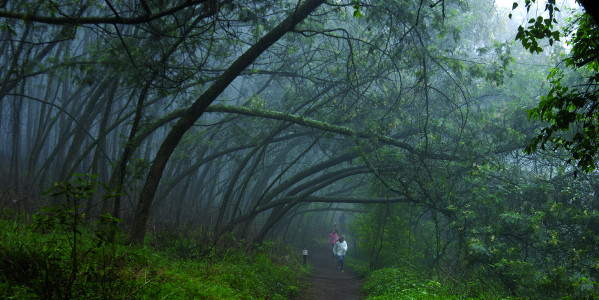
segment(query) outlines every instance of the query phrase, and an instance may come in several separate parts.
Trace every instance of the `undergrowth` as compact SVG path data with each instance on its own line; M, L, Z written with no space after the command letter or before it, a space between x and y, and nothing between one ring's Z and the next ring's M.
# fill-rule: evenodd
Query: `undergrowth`
M480 282L473 282L457 284L453 282L446 282L429 278L415 271L408 268L393 267L380 269L370 272L363 287L364 292L368 295L367 300L472 300L498 300L518 299L520 298L501 297L502 292L485 286Z
M175 232L168 234L154 232L147 244L152 246L129 246L124 243L118 226L119 220L108 215L102 215L93 223L81 213L80 202L91 199L97 188L110 189L98 183L93 175L82 174L75 177L71 182L56 182L47 193L53 200L54 206L45 208L32 215L19 215L7 210L0 209L0 299L287 299L297 294L300 282L299 277L307 271L299 264L299 258L287 254L291 251L271 243L266 243L248 250L247 245L238 242L219 248L207 246L206 239L195 238ZM107 191L105 200L118 195ZM197 237L206 236L199 227Z
M268 244L249 252L242 249L212 250L202 255L182 255L181 247L174 249L158 250L154 248L129 246L119 243L110 242L97 230L90 230L91 226L78 225L73 233L68 226L62 226L56 214L45 212L34 216L34 221L29 223L10 219L0 219L0 299L287 299L294 296L299 290L299 277L304 271L298 261L287 256L285 263L272 260L274 245ZM189 244L184 241L172 241L172 245ZM78 237L74 241L73 234Z

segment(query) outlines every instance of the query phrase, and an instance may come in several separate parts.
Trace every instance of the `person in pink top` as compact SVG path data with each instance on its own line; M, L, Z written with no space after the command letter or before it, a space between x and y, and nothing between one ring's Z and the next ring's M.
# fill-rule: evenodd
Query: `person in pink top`
M329 242L331 246L332 250L333 249L336 243L339 240L339 236L336 229L333 229L333 231L329 233Z

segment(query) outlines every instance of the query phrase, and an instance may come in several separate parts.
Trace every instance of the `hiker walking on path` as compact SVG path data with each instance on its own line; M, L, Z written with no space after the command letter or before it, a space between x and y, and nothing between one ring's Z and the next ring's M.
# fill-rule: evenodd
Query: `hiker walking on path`
M333 229L333 231L329 233L329 242L331 246L331 250L332 248L334 253L334 247L336 243L339 239L339 236L336 229Z
M334 244L333 251L333 252L337 259L337 270L343 272L344 266L344 258L348 248L347 243L344 239L344 237L340 235L338 241Z

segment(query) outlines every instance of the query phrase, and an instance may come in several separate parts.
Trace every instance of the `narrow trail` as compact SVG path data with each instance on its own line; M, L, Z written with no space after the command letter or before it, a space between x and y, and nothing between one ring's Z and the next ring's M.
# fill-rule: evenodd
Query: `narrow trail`
M298 297L298 300L317 300L321 299L332 300L354 300L363 299L361 292L361 288L363 281L354 273L350 270L346 268L344 272L340 272L336 270L336 262L331 251L326 251L329 249L314 249L309 257L308 263L312 268L312 274L308 279L311 285L303 294Z

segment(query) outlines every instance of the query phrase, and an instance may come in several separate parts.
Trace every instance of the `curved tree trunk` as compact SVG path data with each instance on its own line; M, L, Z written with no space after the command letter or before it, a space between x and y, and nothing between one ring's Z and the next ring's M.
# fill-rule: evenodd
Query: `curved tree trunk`
M203 93L185 113L183 117L175 124L161 145L149 171L147 178L141 193L139 202L136 209L133 223L130 234L130 241L140 243L144 240L147 221L149 217L150 209L156 191L167 163L176 147L184 135L202 115L210 104L223 92L244 69L255 61L261 54L304 19L313 11L325 1L323 0L308 0L301 5L288 17L263 37L236 60L230 66L209 89Z

